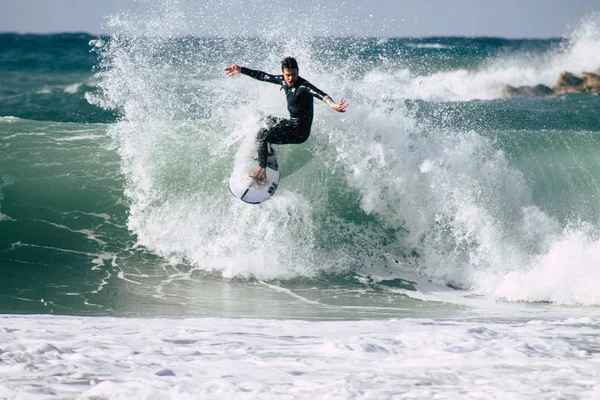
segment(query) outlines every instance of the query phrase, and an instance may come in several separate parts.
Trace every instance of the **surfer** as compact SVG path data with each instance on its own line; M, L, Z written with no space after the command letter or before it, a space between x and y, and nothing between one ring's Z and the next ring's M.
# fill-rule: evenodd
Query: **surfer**
M265 119L266 127L259 130L257 136L258 168L249 175L254 179L263 182L266 178L266 167L268 163L270 144L299 144L304 142L309 138L313 117L313 96L327 104L334 110L343 113L349 104L344 98L337 103L325 93L298 75L298 63L293 57L286 57L281 63L282 75L272 75L264 72L243 67L234 64L225 68L225 72L229 77L240 73L261 81L280 85L286 96L288 110L290 115L289 119L270 116Z

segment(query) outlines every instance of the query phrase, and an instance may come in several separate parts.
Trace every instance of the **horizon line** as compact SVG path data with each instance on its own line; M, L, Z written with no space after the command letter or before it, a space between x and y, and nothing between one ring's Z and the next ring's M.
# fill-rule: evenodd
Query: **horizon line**
M517 36L512 37L508 36L484 35L468 35L446 34L437 34L418 36L374 35L342 35L338 36L332 35L321 35L306 35L307 38L352 38L375 39L432 39L455 38L469 38L473 39L478 38L510 40L561 40L566 38L563 36L541 36L537 37ZM112 36L116 33L92 33L88 31L73 30L57 31L13 31L0 31L0 35L5 35L9 34L18 35L44 36L57 35L64 35L68 34L75 35L84 35L100 37L103 36ZM241 35L229 36L207 35L187 34L189 35L177 35L174 37L185 37L208 38L218 39L237 38L260 38L260 35Z

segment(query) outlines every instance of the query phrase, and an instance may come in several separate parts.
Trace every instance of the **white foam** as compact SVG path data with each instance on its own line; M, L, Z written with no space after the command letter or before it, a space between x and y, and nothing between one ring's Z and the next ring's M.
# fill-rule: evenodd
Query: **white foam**
M52 89L50 87L46 86L45 86L37 91L36 90L36 94L50 94L52 93Z
M414 48L431 49L454 49L454 46L447 45L443 45L438 43L409 43L405 45L408 47Z
M0 117L0 122L4 122L11 123L16 122L20 120L20 118L12 116L2 116L4 117Z
M372 398L404 397L414 399L449 398L497 398L499 393L514 398L552 398L558 393L572 398L591 399L599 393L598 355L595 340L600 324L597 318L494 322L443 320L322 321L318 322L211 318L205 319L131 319L42 316L1 316L0 338L0 395L34 398L46 396L88 398L255 398L273 399L284 397L306 399L318 397L343 398L359 397Z
M519 301L542 301L573 305L600 305L600 294L598 290L598 283L600 279L600 240L593 229L583 227L568 229L554 241L547 252L537 258L531 267L527 269L508 272L499 282L495 279L488 281L485 290L510 300Z
M80 88L81 87L85 84L83 83L76 83L74 84L68 85L64 87L63 91L66 93L73 94L77 93Z

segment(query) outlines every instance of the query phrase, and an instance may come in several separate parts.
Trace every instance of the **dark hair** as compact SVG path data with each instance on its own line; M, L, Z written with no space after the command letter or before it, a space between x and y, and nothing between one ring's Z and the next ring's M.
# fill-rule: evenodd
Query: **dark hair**
M298 69L298 64L295 58L291 57L287 57L283 59L281 65L282 71L285 69Z

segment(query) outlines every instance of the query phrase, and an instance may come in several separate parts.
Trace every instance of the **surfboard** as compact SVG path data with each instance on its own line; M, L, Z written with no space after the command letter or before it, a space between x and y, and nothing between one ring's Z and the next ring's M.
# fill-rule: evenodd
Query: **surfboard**
M273 196L279 184L279 179L280 173L278 163L275 155L273 155L275 161L271 164L267 164L266 171L267 179L263 182L258 182L249 177L250 173L257 167L256 163L248 163L241 168L234 169L229 181L229 189L233 196L249 204L259 204Z

